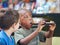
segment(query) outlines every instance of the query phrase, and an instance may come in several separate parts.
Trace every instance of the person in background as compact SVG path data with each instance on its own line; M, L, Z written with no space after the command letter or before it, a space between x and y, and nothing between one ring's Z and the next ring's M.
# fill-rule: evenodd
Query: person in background
M33 10L34 3L30 2L30 0L20 0L22 1L18 2L19 3L15 5L14 8L15 10L19 10L19 8L22 8L27 9L31 11Z
M50 24L52 22L54 24L52 25L48 25L50 26L48 31L47 32L43 31L42 32L42 28L46 25L44 25L45 21L43 20L40 21L37 28L35 29L31 28L33 23L32 24L33 19L32 21L32 16L31 12L25 9L21 9L18 11L20 15L20 21L21 27L22 28L18 29L19 30L15 32L14 35L15 40L16 44L17 45L40 45L39 37L41 41L45 41L47 37L48 38L49 38L53 36L54 31L56 27L56 24L52 21L50 21ZM23 13L22 14L22 12L23 12Z
M19 19L19 15L18 12L10 10L6 11L6 12L0 19L0 26L2 30L1 29L0 36L0 45L15 45L15 43L13 42L15 42L12 36L11 35L12 33L16 31L19 27L19 21L20 23Z
M13 10L13 0L9 0L8 3L9 4L8 8Z
M47 4L51 6L50 7L49 13L55 13L56 11L56 0L47 0Z
M49 13L54 13L56 9L56 3L51 0L50 1L48 0L36 0L36 4L34 9L32 13L40 14Z
M2 8L2 0L0 0L0 8Z
M8 8L8 0L2 0L2 7L4 8Z
M41 14L46 13L44 12L45 8L44 6L46 5L46 0L36 0L36 4L34 10L33 9L32 13Z
M18 10L20 8L19 5L20 0L15 0L14 3L14 10Z

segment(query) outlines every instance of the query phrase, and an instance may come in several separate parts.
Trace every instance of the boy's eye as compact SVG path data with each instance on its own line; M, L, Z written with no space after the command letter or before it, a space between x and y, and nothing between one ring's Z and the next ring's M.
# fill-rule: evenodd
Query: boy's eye
M28 18L28 16L24 16L24 18Z

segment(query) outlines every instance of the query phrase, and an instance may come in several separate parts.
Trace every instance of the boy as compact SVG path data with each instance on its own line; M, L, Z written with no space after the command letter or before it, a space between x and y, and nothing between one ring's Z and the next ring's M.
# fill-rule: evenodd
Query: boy
M14 38L15 36L15 41L17 45L40 45L39 41L39 37L42 41L45 41L45 39L53 36L53 33L56 26L54 22L53 21L53 25L50 25L50 27L48 31L47 32L41 31L44 26L43 23L44 25L45 21L40 21L40 23L38 25L37 29L31 29L32 25L33 24L31 24L33 20L32 19L31 11L30 13L29 11L25 9L20 9L22 10L19 10L20 17L20 21L21 25L22 29L21 27L18 31L15 32ZM40 34L40 38L39 36Z
M1 29L0 36L0 45L14 45L14 40L12 36L11 35L12 33L16 31L19 27L19 14L15 11L10 10L6 11L6 12L0 19L0 25Z
M1 13L0 11L0 20L3 15L2 11ZM1 28L0 26L0 30L1 32ZM0 23L0 25L1 25L1 24Z

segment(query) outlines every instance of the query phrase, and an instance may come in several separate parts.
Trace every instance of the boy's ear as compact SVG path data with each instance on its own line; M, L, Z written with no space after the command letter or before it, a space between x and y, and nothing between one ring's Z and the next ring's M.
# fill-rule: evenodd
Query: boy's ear
M15 22L12 26L13 30L14 29L16 24Z

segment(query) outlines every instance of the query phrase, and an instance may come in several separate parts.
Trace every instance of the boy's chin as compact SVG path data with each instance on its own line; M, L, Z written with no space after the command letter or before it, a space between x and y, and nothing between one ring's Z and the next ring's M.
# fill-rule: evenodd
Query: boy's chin
M25 28L29 30L31 28L27 27Z
M25 27L28 29L29 29L33 26L28 26L30 27Z

